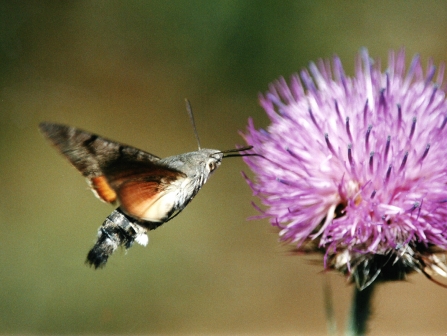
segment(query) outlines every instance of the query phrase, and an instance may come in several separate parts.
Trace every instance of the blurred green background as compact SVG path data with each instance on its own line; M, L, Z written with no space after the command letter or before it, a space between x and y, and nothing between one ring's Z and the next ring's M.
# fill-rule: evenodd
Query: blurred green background
M87 252L94 243L97 229L113 208L96 200L81 177L37 132L38 123L44 120L67 123L143 149L161 157L197 149L193 133L185 111L184 97L191 99L203 147L228 149L244 143L237 131L244 130L249 116L254 117L257 126L267 126L267 119L257 100L257 94L266 90L269 83L281 75L287 77L308 65L309 61L340 55L348 74L353 73L355 55L362 46L368 47L371 55L386 61L388 50L405 46L408 54L420 53L423 60L433 57L436 63L447 60L447 1L225 1L21 1L0 1L0 334L185 334L326 335L322 290L325 277L321 266L310 265L309 258L287 256L267 221L246 221L257 212L251 207L252 194L239 172L248 170L240 159L227 160L183 213L174 220L151 233L148 247L135 246L126 254L119 252L111 258L105 270L94 271L83 264ZM412 275L406 283L392 283L380 286L375 296L371 335L444 335L447 331L447 292L419 275ZM331 274L337 322L342 327L348 310L352 289L340 275Z

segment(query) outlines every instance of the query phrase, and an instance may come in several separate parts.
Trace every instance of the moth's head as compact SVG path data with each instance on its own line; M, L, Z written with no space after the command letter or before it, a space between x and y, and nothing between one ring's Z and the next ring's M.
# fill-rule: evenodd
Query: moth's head
M199 149L198 151L185 154L184 169L183 171L188 173L186 174L192 177L195 175L199 175L206 178L216 170L220 166L222 161L223 155L222 151L214 149Z
M202 149L198 151L203 153L205 154L202 163L206 174L209 175L215 171L221 164L223 156L223 155L222 151L220 151L213 149Z

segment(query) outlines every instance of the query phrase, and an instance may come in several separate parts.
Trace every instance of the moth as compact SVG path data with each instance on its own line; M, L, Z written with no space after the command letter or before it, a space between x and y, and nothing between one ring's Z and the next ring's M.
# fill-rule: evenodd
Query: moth
M118 247L130 248L136 242L145 246L148 242L147 230L153 230L177 216L191 201L212 174L220 165L223 158L238 156L243 156L243 152L252 148L251 146L223 151L212 149L202 149L195 125L191 107L187 100L187 108L198 144L199 150L165 158L161 158L137 148L113 141L71 126L47 122L39 123L40 131L70 162L86 179L96 197L107 203L119 205L106 219L98 230L96 243L88 253L86 263L97 269L106 265L108 259Z

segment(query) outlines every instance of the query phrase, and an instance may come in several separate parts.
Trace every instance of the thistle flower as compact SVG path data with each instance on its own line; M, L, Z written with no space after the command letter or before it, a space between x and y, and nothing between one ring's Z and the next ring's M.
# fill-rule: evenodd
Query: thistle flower
M387 71L382 72L380 62L372 62L366 50L362 50L357 59L354 77L346 77L339 58L335 57L332 62L320 61L292 77L289 86L282 77L271 85L268 92L259 99L271 122L267 129L256 129L251 119L244 137L249 144L254 146L253 155L243 158L255 174L253 181L247 179L255 195L259 197L265 206L260 217L269 218L272 225L279 227L281 241L296 244L298 251L324 253L324 267L342 272L361 289L380 279L384 281L404 279L407 273L419 271L434 281L433 275L447 276L447 267L434 253L447 249L447 123L447 102L441 86L444 72L442 65L437 73L431 60L424 74L418 55L414 57L408 70L405 70L405 52L390 52Z

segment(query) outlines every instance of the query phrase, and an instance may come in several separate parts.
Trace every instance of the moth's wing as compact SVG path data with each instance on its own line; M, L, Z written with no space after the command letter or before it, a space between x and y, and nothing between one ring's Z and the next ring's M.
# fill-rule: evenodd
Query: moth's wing
M133 147L118 143L70 126L50 123L40 123L40 130L51 142L88 180L96 196L107 203L114 203L119 200L122 210L128 215L138 220L158 223L162 223L175 211L173 207L176 201L176 188L172 185L177 181L186 178L185 174L160 163L160 158L156 156Z
M156 162L161 159L154 155L133 147L118 143L88 132L69 126L58 124L44 122L39 125L40 130L49 141L87 178L97 177L102 175L102 167L109 165L114 161L122 158L139 162Z
M76 128L64 125L44 122L39 125L40 130L43 134L72 164L77 169L86 177L96 195L102 200L109 203L114 203L117 198L116 191L110 186L106 176L104 176L104 168L110 167L117 163L122 163L118 166L125 170L125 162L141 163L149 169L157 163L161 158L133 147L115 142Z
M126 158L122 158L115 161L110 165L103 167L104 175L111 189L116 192L122 210L129 215L139 220L153 222L164 222L175 209L177 186L187 177L183 173L158 163L147 161L136 161Z

